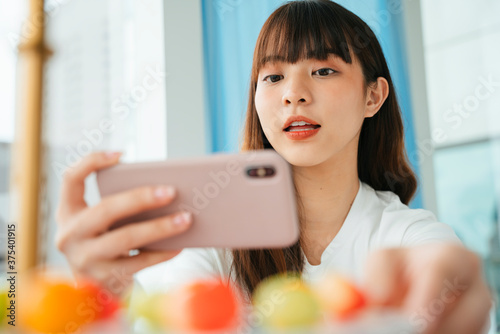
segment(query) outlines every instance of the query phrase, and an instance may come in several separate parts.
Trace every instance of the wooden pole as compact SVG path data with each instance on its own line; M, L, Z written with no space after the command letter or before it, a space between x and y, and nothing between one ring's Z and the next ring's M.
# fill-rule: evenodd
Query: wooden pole
M17 271L22 272L39 265L38 252L38 231L41 170L41 148L43 73L44 63L49 53L44 40L45 29L44 0L30 0L29 17L25 25L27 29L23 29L25 34L19 46L19 70L18 77L21 83L17 85L18 110L16 121L16 137L13 155L13 178L15 202L14 213L18 228L17 235L18 239L17 265Z

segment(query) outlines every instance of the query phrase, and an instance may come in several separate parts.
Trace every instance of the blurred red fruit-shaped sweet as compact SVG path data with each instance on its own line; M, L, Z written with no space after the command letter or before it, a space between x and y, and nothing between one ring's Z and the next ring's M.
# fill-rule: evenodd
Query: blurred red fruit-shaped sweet
M169 294L166 318L170 325L176 329L188 331L204 331L223 330L235 328L238 324L240 305L239 293L234 286L231 286L219 279L212 280L203 280L195 281L180 288L174 291Z
M81 290L86 297L85 299L87 303L88 302L92 309L96 311L96 320L104 320L112 317L121 306L120 300L109 292L97 284L89 281L79 283L78 289Z

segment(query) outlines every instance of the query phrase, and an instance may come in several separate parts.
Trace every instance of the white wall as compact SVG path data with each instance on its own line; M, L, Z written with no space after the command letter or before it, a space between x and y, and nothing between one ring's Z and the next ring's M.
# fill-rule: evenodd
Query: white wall
M428 77L428 90L432 130L441 130L442 135L434 138L437 147L483 139L500 135L500 55L500 2L495 0L422 0L425 52ZM491 87L483 83L492 80L497 84Z

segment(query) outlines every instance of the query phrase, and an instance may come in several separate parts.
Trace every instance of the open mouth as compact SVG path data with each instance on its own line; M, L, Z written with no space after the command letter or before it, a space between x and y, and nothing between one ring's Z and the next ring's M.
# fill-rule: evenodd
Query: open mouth
M293 124L283 130L286 132L294 132L301 131L314 130L322 126L318 125L314 125L309 123L303 122L294 122Z

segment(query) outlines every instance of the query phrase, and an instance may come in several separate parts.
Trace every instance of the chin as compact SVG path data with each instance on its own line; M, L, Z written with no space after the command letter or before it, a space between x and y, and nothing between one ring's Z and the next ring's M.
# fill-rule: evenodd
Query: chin
M321 164L325 159L319 154L314 154L314 152L308 152L306 153L302 150L276 150L276 152L280 154L285 160L293 166L298 167L310 167L315 166Z

